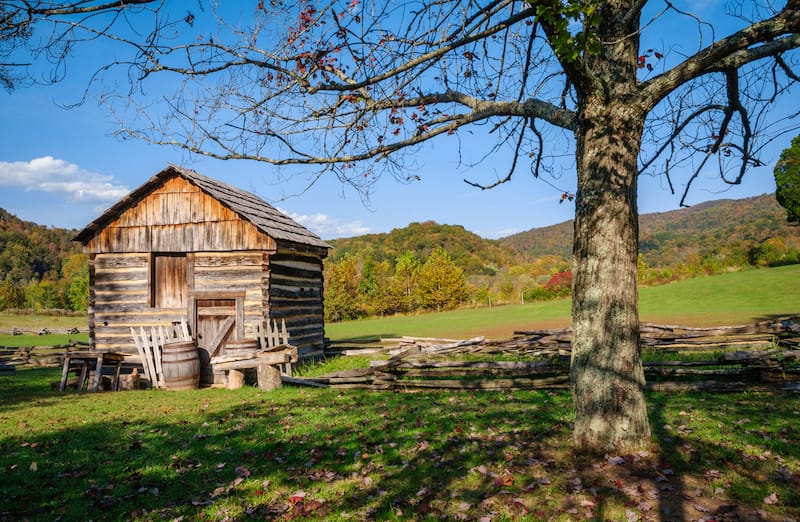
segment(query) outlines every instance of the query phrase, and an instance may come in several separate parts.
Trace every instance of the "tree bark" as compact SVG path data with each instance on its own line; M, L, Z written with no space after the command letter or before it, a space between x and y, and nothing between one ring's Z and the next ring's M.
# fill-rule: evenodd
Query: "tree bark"
M573 299L572 303L573 345L570 376L575 409L574 441L577 449L594 453L633 450L650 445L650 432L644 394L645 383L639 340L637 269L638 244L637 163L645 117L640 103L636 78L638 39L613 33L626 30L605 21L618 19L626 2L606 2L599 31L602 41L615 42L604 46L600 54L588 57L592 80L583 83L576 134L578 183L573 252Z
M573 271L573 348L571 366L571 382L575 408L574 442L579 449L595 452L628 450L648 445L650 437L644 394L645 383L639 341L638 294L637 284L638 216L636 200L636 163L641 135L641 118L626 118L627 108L589 103L579 130L578 170Z

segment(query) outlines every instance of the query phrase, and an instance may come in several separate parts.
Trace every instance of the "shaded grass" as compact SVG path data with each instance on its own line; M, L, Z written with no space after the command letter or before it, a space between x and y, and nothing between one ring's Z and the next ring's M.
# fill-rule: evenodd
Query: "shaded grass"
M496 520L573 520L590 508L603 520L627 520L631 511L645 519L666 505L667 499L650 499L650 511L639 502L636 491L609 484L607 463L602 460L582 467L569 451L571 410L568 392L403 393L285 388L267 394L249 386L238 391L206 390L180 392L148 391L90 394L52 392L49 384L59 379L57 370L19 369L16 375L0 377L0 468L5 473L0 490L0 519L145 520L184 518L188 520L263 519L403 520L476 519L486 515ZM669 469L662 494L694 495L698 488L710 495L719 489L743 511L764 509L769 517L800 517L797 476L800 466L800 395L748 393L722 396L650 394L649 399L656 443L650 475ZM762 500L774 492L779 502L767 506Z

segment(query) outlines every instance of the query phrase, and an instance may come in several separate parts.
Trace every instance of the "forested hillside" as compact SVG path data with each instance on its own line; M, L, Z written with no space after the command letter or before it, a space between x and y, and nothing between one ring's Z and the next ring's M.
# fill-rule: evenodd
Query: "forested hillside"
M334 247L325 263L326 315L330 321L380 314L406 313L421 310L437 310L467 305L475 306L565 296L570 290L572 225L571 221L518 234L499 240L485 239L457 225L444 225L429 221L382 233L329 241ZM773 194L738 200L718 200L679 210L641 216L640 282L646 285L715 272L800 262L800 227L787 225L785 210L777 204ZM86 309L88 298L88 264L78 245L71 241L75 231L46 227L20 220L0 208L0 308L39 308Z
M483 239L460 226L418 223L383 234L375 234L331 241L334 248L326 264L326 312L328 321L433 308L418 284L443 271L429 266L422 273L422 267L443 262L442 255L431 259L431 252L440 247L448 256L444 261L452 277L454 264L467 288L467 294L451 281L438 284L457 288L458 298L438 300L434 308L514 302L535 299L546 299L568 295L571 287L570 257L572 238L572 221L517 234L500 240ZM739 200L719 200L684 209L640 216L640 284L646 285L725 271L800 262L800 228L787 225L785 210L777 204L773 194Z
M0 310L11 308L85 309L88 301L88 264L78 245L71 240L76 231L56 228L50 228L22 220L0 208Z
M422 223L412 223L403 228L395 229L388 233L372 234L328 241L334 248L330 255L330 261L336 262L348 254L361 258L369 257L378 263L387 260L392 262L400 256L409 252L421 259L426 259L437 248L443 248L454 262L468 275L493 275L499 267L516 264L520 254L514 249L509 249L497 241L482 238L458 225L445 225L430 221Z
M800 250L800 236L798 228L787 223L785 210L777 203L773 193L755 197L736 200L717 200L669 212L645 214L640 217L640 251L646 263L652 267L668 267L715 255L733 262L744 263L757 260L759 255L763 255L764 246L779 258L782 253L788 253L791 262L791 250ZM570 256L572 240L572 222L568 221L548 227L530 230L500 239L501 243L534 258L546 255Z

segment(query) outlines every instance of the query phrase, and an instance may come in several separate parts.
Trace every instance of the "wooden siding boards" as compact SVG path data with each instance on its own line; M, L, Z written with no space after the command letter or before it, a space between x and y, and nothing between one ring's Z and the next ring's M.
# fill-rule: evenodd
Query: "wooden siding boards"
M193 325L196 301L222 296L235 299L237 320L236 338L253 338L268 318L285 319L292 343L297 345L301 356L310 356L320 353L324 340L322 262L330 247L318 237L254 195L186 169L170 166L113 206L76 236L90 258L90 298L89 315L90 339L94 348L137 353L128 327L168 325L184 320ZM180 254L186 258L185 278L188 301L184 306L161 308L155 306L154 284L167 284L168 278L156 277L152 265L158 254Z

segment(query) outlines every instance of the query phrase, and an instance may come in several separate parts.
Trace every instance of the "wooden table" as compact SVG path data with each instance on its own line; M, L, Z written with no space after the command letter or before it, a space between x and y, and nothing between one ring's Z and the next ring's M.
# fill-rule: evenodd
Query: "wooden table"
M124 359L124 354L113 352L91 351L81 351L79 352L70 352L65 355L60 386L60 391L65 391L67 381L69 373L72 369L80 368L80 375L78 383L78 391L81 393L88 380L90 365L94 365L95 373L94 383L89 389L94 392L99 391L99 384L101 379L102 369L105 364L114 364L114 376L112 382L112 390L117 391L119 387L119 380L121 364Z

